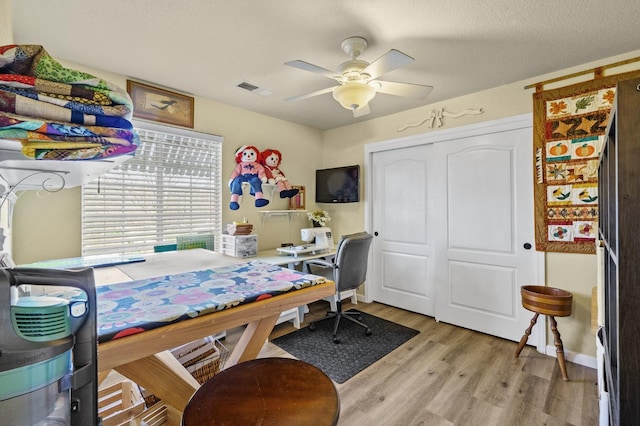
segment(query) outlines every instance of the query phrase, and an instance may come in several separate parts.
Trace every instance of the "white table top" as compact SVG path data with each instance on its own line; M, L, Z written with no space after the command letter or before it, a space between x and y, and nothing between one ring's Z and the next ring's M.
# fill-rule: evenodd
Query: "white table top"
M98 268L94 268L94 276L97 285L103 285L158 276L177 274L190 270L194 271L208 269L215 267L241 263L254 259L238 259L204 249L197 248L186 251L173 251L156 253L144 255L145 261Z
M97 285L103 285L146 278L153 276L161 276L175 274L190 270L194 271L258 260L276 265L292 268L296 265L307 260L335 256L335 250L322 253L308 253L300 254L295 257L282 254L275 249L260 251L257 257L237 258L200 248L186 251L174 251L157 253L145 255L145 261L98 268L94 269L95 280Z

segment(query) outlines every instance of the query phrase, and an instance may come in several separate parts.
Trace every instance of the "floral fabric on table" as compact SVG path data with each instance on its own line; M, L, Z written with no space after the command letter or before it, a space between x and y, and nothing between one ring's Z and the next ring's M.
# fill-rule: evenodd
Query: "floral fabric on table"
M257 261L211 269L189 272L97 287L97 318L99 341L103 342L152 329L240 305L264 299L324 282L325 278Z

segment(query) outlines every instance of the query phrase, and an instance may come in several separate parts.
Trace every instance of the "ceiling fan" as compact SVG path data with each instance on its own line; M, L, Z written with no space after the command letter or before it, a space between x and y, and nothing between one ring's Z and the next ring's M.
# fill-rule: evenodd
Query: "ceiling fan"
M371 63L358 59L368 45L367 40L361 37L349 37L341 42L341 47L351 59L339 65L337 71L331 71L301 60L287 61L285 65L323 75L337 81L338 85L309 93L288 98L287 101L296 101L331 92L334 98L345 108L353 111L354 117L359 117L370 113L369 103L378 92L397 96L410 97L418 99L425 99L432 90L433 86L377 80L379 77L395 69L413 62L413 58L395 49L390 50L378 59Z

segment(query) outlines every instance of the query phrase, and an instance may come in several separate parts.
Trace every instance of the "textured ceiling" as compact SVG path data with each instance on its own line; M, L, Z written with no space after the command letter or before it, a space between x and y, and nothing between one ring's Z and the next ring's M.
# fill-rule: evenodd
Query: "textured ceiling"
M640 49L640 2L636 0L615 0L608 2L585 0L458 0L442 1L420 0L252 0L34 0L13 0L13 40L19 44L41 44L55 57L271 116L320 129L330 129L518 81L623 53ZM333 71L348 58L340 47L341 40L354 35L365 37L370 45L360 58L372 62L393 47L413 57L415 62L384 75L384 80L432 85L434 89L427 99L419 101L379 93L370 103L371 114L357 119L334 100L330 93L295 102L286 102L285 98L329 87L335 83L324 76L285 66L284 62L300 59ZM236 87L243 80L272 92L271 96L261 96Z

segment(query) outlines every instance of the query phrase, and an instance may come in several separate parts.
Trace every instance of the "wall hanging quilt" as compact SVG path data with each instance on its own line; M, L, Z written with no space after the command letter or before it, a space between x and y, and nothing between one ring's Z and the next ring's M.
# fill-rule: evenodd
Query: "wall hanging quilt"
M534 184L536 249L542 251L592 254L596 252L594 243L598 232L598 187L597 176L600 150L603 144L610 113L614 101L616 84L620 81L640 76L640 70L626 73L603 77L561 88L533 93L535 180Z

